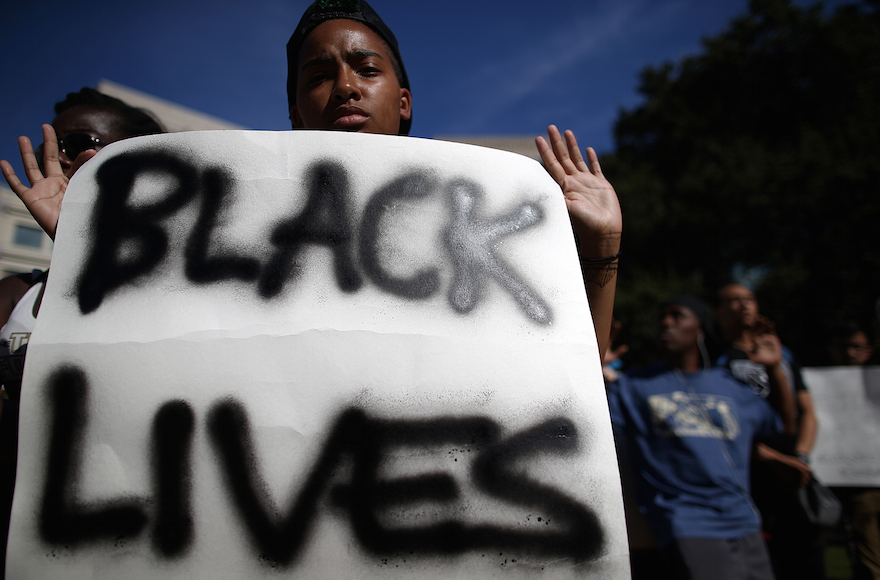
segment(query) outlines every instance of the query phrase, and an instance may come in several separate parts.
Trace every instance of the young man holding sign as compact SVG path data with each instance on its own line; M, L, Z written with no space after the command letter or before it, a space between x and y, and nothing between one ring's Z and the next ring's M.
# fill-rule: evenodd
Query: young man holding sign
M363 0L318 0L307 9L288 44L288 96L292 126L296 129L338 130L395 135L408 135L412 117L412 95L395 36L372 8ZM615 191L602 173L595 150L588 148L586 162L581 154L574 134L567 130L563 136L552 124L548 129L549 144L543 137L537 137L536 143L546 168L561 187L579 243L578 249L585 277L593 320L601 354L606 350L610 334L622 224L622 215Z
M291 116L295 128L379 133L216 132L184 133L115 145L79 171L65 214L37 336L29 353L28 392L34 400L13 521L10 569L32 578L117 577L116 563L132 578L269 577L279 568L296 568L297 577L389 578L392 567L409 576L498 578L511 565L562 577L628 577L625 531L613 445L587 303L572 251L571 222L578 234L599 336L607 337L621 227L617 199L590 150L588 167L572 135L552 129L538 144L552 178L539 166L513 154L458 144L403 139L412 117L412 98L393 35L364 2L310 7L290 42ZM68 182L57 166L57 141L46 133L47 178L36 169L28 142L22 146L31 189L6 176L44 228L53 233ZM94 465L87 454L96 450L110 461ZM62 559L40 556L61 545ZM242 151L231 163L221 151ZM80 525L97 517L101 527Z
M393 135L408 135L412 117L412 95L395 36L375 12L364 0L318 0L307 9L288 44L288 90L290 117L294 129L336 130ZM548 129L549 144L542 136L535 140L546 168L561 187L579 244L579 250L601 357L607 347L611 326L622 225L622 215L616 193L602 173L595 150L587 147L585 161L572 131L562 134L552 124ZM62 201L69 180L58 164L57 139L50 125L43 125L47 174L40 172L29 140L21 141L22 157L31 188L21 183L8 163L1 164L4 176L38 222L53 239ZM88 151L77 157L74 170L94 155L95 151Z

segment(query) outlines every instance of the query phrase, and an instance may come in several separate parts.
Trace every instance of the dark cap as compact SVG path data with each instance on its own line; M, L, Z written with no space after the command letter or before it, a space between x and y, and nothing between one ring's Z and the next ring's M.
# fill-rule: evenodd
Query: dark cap
M389 46L399 66L401 88L410 89L410 85L395 36L379 16L365 0L316 0L305 12L287 45L288 69L288 78L287 87L289 110L296 102L299 52L306 37L315 27L326 21L337 19L347 19L362 22L375 31ZM411 119L401 119L399 135L408 135L411 125Z
M683 306L691 310L697 317L700 321L702 330L707 333L712 331L712 318L709 309L703 301L691 295L683 294L672 297L663 303L663 307L674 305L678 305Z

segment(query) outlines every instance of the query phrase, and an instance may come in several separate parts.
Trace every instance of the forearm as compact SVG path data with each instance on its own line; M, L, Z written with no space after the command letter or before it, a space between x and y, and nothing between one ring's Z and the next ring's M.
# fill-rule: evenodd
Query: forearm
M793 434L797 432L797 428L794 397L793 393L781 364L772 365L765 365L768 374L770 393L768 397L768 401L781 418L783 425L783 432L788 435Z
M802 454L808 456L812 450L818 430L818 422L815 415L811 397L808 391L802 390L797 393L797 402L800 409L800 414L798 436L795 449L798 454Z
M613 308L616 286L617 260L605 260L619 253L622 228L622 215L617 195L603 174L595 150L589 146L585 151L586 158L581 155L574 133L568 130L562 136L556 126L552 125L548 127L549 142L542 137L536 137L536 146L548 172L560 186L574 231L578 239L578 252L582 262L595 262L589 269L595 270L596 262L615 269L606 268L603 276L585 276L585 280L599 349L600 362L610 342Z
M616 272L613 276L604 286L589 281L586 286L592 317L597 339L600 360L602 360L609 346L613 312L613 308L616 290Z
M619 239L598 243L586 245L580 244L579 253L592 317L598 345L600 361L603 360L610 343L610 338L613 320L613 310L616 290L618 267L618 258L608 259L619 254L620 243Z
M762 462L775 461L785 461L785 456L780 452L775 450L763 443L755 443L753 447L753 452L755 459Z
M804 413L800 418L798 436L796 444L796 453L809 456L813 448L818 430L818 423L813 413Z
M807 484L811 475L811 470L809 466L798 458L787 455L773 449L762 443L756 443L753 447L753 455L756 460L764 463L771 468L778 478L789 485L793 488Z

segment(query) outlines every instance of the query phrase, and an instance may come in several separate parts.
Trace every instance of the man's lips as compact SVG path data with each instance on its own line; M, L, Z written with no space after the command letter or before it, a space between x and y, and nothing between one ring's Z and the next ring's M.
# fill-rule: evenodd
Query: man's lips
M332 124L334 127L341 128L348 128L362 125L368 120L369 114L357 107L341 107L334 112L335 118Z

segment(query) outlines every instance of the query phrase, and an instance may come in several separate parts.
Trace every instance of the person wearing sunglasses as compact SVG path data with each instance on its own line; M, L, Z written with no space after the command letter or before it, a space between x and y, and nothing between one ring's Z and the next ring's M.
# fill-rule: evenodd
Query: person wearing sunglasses
M19 146L26 176L30 184L30 188L21 182L10 164L4 160L0 161L0 168L11 188L18 196L39 200L27 206L35 219L53 239L59 206L69 179L77 169L103 147L111 143L127 138L164 132L159 123L145 110L134 107L91 88L86 87L77 92L69 93L64 100L55 104L56 116L51 125L46 124L42 127L44 143L34 150L28 137L19 137ZM0 324L4 319L3 304L0 304ZM0 297L4 291L0 282Z
M72 164L71 160L75 160L83 152L92 150L97 151L111 143L83 132L68 133L63 139L58 139L59 160L62 166L62 170L68 178L72 175ZM34 150L34 154L41 173L46 174L44 159L45 155L45 147L42 143Z
M4 160L0 161L0 168L11 188L20 198L24 195L37 200L27 207L47 233L54 239L54 220L49 226L39 217L47 212L41 206L49 206L53 219L57 219L58 209L69 179L79 167L106 145L130 137L163 133L162 127L147 111L134 107L86 86L79 91L70 93L54 107L56 115L51 125L46 124L42 127L44 142L34 151L28 137L19 137L19 146L26 176L32 187L28 187L20 181L9 163ZM20 299L31 286L31 273L3 278L0 282L0 326L5 325Z
M34 151L28 137L19 137L19 147L29 187L21 183L8 161L0 161L0 168L13 191L20 197L24 194L40 200L27 207L52 238L54 238L54 221L47 230L45 219L38 218L48 210L56 219L62 198L70 177L101 148L116 141L136 136L163 133L163 129L150 114L91 88L84 88L79 91L70 93L54 107L56 115L51 125L42 125L44 143ZM4 385L0 393L0 534L7 533L14 481L18 425L18 399L21 383L21 364L13 364L12 357L23 359L28 340L22 338L30 333L34 325L47 273L36 270L32 273L7 276L0 281L0 359L9 357L8 364L0 364L0 384ZM5 564L0 560L0 572ZM0 558L6 553L0 549Z

